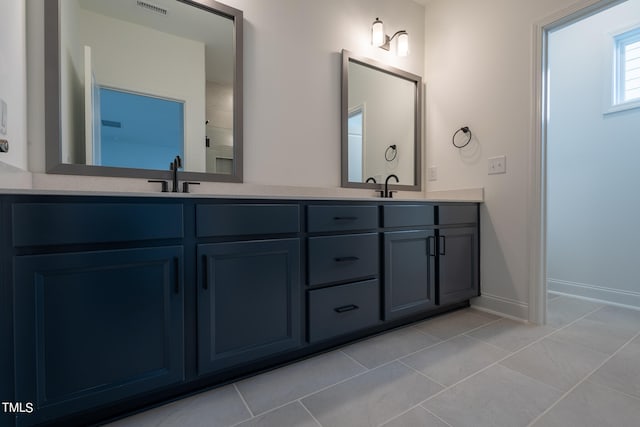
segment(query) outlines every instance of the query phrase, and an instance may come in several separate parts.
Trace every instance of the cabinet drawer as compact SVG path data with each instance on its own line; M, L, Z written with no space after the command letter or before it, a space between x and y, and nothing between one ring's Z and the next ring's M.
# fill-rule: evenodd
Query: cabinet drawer
M314 285L377 275L379 270L378 234L374 233L367 234L317 237L309 238L308 264L309 268L309 284Z
M315 342L351 332L374 325L380 322L380 298L379 283L377 279L365 281L334 287L309 291L309 342Z
M197 237L233 236L250 235L296 233L300 231L299 206L291 204L201 204L196 207Z
M120 242L158 239L183 238L183 209L181 204L103 203L16 203L12 209L13 241L15 247L28 246L96 243L103 242Z
M419 204L421 205L384 205L383 215L384 227L399 227L422 226L435 225L435 210L433 205Z
M478 209L477 205L440 205L438 208L438 221L439 225L457 224L476 223L478 222Z
M307 224L308 232L348 231L363 230L370 230L378 227L378 211L376 206L308 206Z

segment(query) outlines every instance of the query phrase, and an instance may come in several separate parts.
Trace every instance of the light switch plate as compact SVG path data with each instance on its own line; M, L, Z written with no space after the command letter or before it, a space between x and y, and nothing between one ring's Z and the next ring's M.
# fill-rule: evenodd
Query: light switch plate
M6 135L7 131L7 105L5 101L1 99L0 100L0 134L5 135Z
M438 177L437 168L436 166L432 166L427 168L427 173L428 181L437 181Z
M488 174L506 174L506 155L501 156L494 157L488 159Z

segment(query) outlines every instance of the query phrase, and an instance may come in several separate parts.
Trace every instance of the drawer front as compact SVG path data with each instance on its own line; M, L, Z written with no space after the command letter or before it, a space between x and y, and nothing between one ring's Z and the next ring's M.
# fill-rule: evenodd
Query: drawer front
M300 223L299 206L292 204L201 204L196 206L197 237L237 236L246 235L277 234L296 233L300 231Z
M308 206L307 224L308 232L352 231L361 230L370 230L378 227L378 210L376 206Z
M438 221L439 225L457 224L476 223L478 222L478 209L477 205L440 205L438 208Z
M114 203L15 203L12 208L13 244L17 247L28 246L120 242L156 239L182 238L184 233L183 218L183 209L181 204L136 204Z
M310 342L320 341L375 325L380 322L380 296L379 283L377 279L365 281L334 287L309 291L309 338Z
M399 227L422 226L429 226L435 224L435 209L433 205L423 204L418 205L385 205L383 209L384 227Z
M309 238L308 264L309 268L309 284L314 285L354 279L379 274L379 239L376 233L367 234L319 237Z

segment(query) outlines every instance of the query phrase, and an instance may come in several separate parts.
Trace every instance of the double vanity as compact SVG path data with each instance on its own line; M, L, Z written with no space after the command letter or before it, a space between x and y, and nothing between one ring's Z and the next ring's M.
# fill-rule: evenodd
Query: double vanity
M33 404L34 412L17 414L14 425L25 426L53 422L79 426L93 423L204 388L214 386L407 323L468 304L469 299L479 294L479 255L478 204L377 199L331 199L98 196L17 194L0 196L1 242L3 336L13 350L2 354L2 378L10 378L2 393L15 391L13 401Z
M396 191L423 191L422 78L343 49L341 75L341 185L361 194L380 190L384 198L359 199L158 194L41 194L33 192L0 194L0 395L13 413L0 413L0 427L54 424L68 426L94 424L222 384L415 321L464 306L479 293L479 204L472 201L448 202L388 199ZM171 17L160 16L163 9L140 1L132 11L127 3L81 0L77 2L49 1L43 3L44 29L46 173L149 180L160 189L180 191L202 182L195 191L215 193L220 187L207 187L208 181L240 184L243 180L243 13L213 0L183 0L171 3ZM161 120L137 103L170 109L173 121ZM177 71L163 74L169 56ZM146 114L155 117L150 127L138 129L149 120ZM68 64L85 64L82 74ZM336 56L323 51L328 64ZM174 75L190 76L177 82ZM136 67L110 66L130 63ZM194 32L208 36L196 39Z

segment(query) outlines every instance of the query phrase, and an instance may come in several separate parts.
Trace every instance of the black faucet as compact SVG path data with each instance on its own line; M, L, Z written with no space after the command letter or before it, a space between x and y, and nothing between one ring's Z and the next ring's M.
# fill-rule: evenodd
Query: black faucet
M370 177L366 179L365 183L369 183L370 181L374 183L378 183L377 182L374 177Z
M388 189L388 185L390 178L394 178L398 184L399 182L399 181L398 177L394 174L390 174L385 180L384 191L383 197L386 198L390 198L394 197L392 195L393 191L389 191Z
M176 156L172 163L170 163L170 169L172 172L172 192L178 192L178 168L182 168L182 161L180 157L181 156Z

